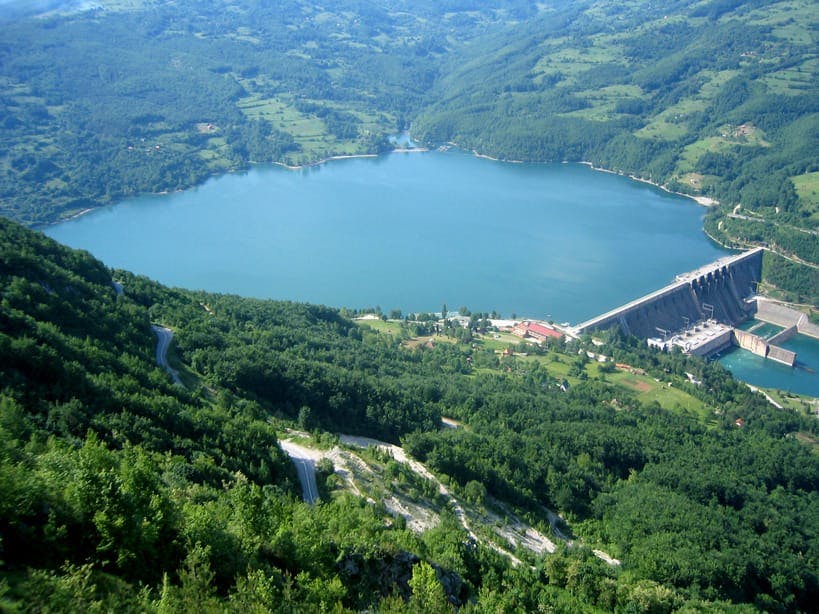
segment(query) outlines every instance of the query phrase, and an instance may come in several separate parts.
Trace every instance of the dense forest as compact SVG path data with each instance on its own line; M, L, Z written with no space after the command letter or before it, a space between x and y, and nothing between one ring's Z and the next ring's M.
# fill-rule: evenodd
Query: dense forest
M656 377L671 383L688 405L644 400L609 370L588 362L583 341L528 349L526 355L503 358L479 340L483 319L475 313L475 332L447 328L434 347L406 343L413 335L429 333L427 321L407 321L391 334L354 321L335 309L169 289L124 271L112 272L88 254L63 247L12 222L0 221L0 492L0 604L9 611L341 611L377 608L381 611L533 611L543 607L563 612L610 610L647 612L729 610L742 605L769 611L808 611L819 597L818 487L817 422L802 412L775 409L716 364L677 354L659 354L632 340L610 335L604 348L617 362L643 365L646 383ZM547 523L550 508L561 512L576 544L544 556L518 551L526 564L516 565L494 549L471 539L450 513L436 527L417 533L396 522L380 505L338 488L313 507L299 501L294 469L276 445L287 426L323 433L343 432L396 441L466 499L503 501L536 523ZM185 384L176 386L156 362L152 321L175 329L174 353ZM623 562L615 567L592 555L591 546L605 548ZM465 428L440 429L442 414L459 419Z
M180 189L196 185L211 175L266 162L301 165L334 156L389 151L388 135L410 127L416 139L429 145L451 143L499 158L540 162L583 161L721 202L710 215L714 238L726 244L758 243L816 272L816 226L819 213L816 144L819 139L815 8L810 0L682 0L671 3L612 0L559 1L547 4L516 0L424 2L347 0L323 8L305 0L288 0L271 5L239 1L155 3L114 1L15 3L0 4L0 203L3 215L30 225L50 222L132 194ZM769 278L770 283L817 304L819 291L804 285L809 271ZM764 236L773 228L802 241L790 244Z

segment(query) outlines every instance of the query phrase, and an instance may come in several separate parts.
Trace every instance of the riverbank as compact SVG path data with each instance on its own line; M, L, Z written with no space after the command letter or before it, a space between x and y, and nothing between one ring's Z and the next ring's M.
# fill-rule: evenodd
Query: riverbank
M523 164L524 162L520 160L513 160L501 159L497 158L487 155L479 153L477 150L472 150L473 155L478 158L485 159L493 161L498 162L513 164Z
M289 165L283 162L274 162L271 164L290 170L299 170L319 166L332 161L349 159L372 158L376 158L383 155L388 155L394 153L421 153L430 151L426 148L422 147L416 147L408 148L405 147L401 148L396 148L382 153L341 155L331 156L301 165Z
M97 208L89 207L91 208L86 208L66 218L59 220L59 222L68 221L76 219L81 217L95 210Z

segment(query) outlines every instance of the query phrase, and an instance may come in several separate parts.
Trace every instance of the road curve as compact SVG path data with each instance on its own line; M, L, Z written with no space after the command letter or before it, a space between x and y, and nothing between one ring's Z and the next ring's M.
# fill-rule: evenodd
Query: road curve
M169 373L174 383L183 387L184 385L179 377L178 372L171 367L167 360L167 352L173 337L173 331L165 327L152 324L151 327L157 337L156 360L157 364Z
M285 440L280 440L279 444L282 450L289 455L296 467L299 478L302 485L303 498L308 504L312 504L319 500L318 488L315 476L315 462L313 456L309 450L291 441Z

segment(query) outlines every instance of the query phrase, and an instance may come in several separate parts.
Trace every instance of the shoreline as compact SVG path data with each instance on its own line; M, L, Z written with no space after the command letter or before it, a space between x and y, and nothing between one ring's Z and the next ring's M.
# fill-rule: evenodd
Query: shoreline
M672 190L666 186L658 183L651 180L639 177L633 174L625 175L624 173L596 166L592 162L586 161L581 161L576 163L587 166L594 171L613 174L625 177L638 182L647 184L662 190L667 193L687 198L693 200L699 205L708 208L716 207L720 204L718 200L709 197L692 195L677 191Z
M366 158L374 158L395 153L426 153L431 150L426 147L413 147L409 148L397 148L381 153L349 154L331 156L301 165L289 165L280 161L266 162L250 162L249 167L267 164L294 171L320 166L331 161L340 160ZM671 190L666 186L631 174L627 175L623 173L602 167L598 167L589 161L581 161L573 162L565 160L561 164L568 164L573 163L587 166L594 171L624 176L632 180L650 185L668 193L694 200L698 205L709 208L719 205L719 201L706 196L696 196ZM92 207L86 208L67 217L54 220L36 225L35 228L47 227L76 219L91 212L116 203L107 203ZM517 164L525 164L524 160L511 160L494 157L472 149L471 153L474 157L500 163ZM168 195L172 191L165 190L158 192L151 192L145 193L157 196ZM172 192L182 192L202 185L197 183L187 188L179 188ZM208 178L235 171L240 169L232 169L221 173L212 173ZM462 149L456 142L447 142L448 146Z
M720 204L718 200L704 196L697 196L677 191L672 190L666 186L633 174L626 175L622 172L595 166L591 161L579 161L575 162L564 160L560 164L580 164L588 167L594 171L612 174L625 177L638 182L647 184L657 188L667 193L687 198L694 201L699 205L708 208L716 207ZM480 152L472 148L471 152L475 157L501 163L518 164L526 163L521 160L511 160L494 157ZM461 148L456 142L449 142L446 144L457 148Z
M289 165L283 162L276 161L271 163L274 166L278 166L290 170L301 170L322 165L329 161L338 160L362 158L376 158L381 154L349 154L347 155L338 155L320 159L313 162L301 165ZM256 163L260 165L265 163Z
M524 162L520 160L512 160L496 158L488 155L479 153L477 150L472 150L472 154L476 157L482 159L486 159L491 161L512 164L523 164Z
M187 188L178 188L174 190L164 190L157 192L148 192L137 194L133 194L122 199L141 196L164 196L174 193L178 193L197 188L204 184L208 180L222 175L246 171L251 169L255 166L263 166L268 164L294 171L320 166L330 161L363 158L374 158L395 153L421 153L428 152L429 148L419 147L413 148L397 148L380 154L376 153L339 155L322 158L313 162L301 165L289 165L281 161L268 162L257 162L251 161L248 168L235 168L209 174L205 181L191 185ZM71 221L92 212L120 202L114 201L83 209L69 216L34 225L32 228L39 229Z
M85 215L93 211L99 207L89 207L91 208L86 208L60 221L60 222L73 220Z
M422 147L415 147L413 148L398 148L381 153L353 154L337 155L324 158L308 163L300 165L289 165L283 162L277 161L271 162L270 164L284 168L288 170L301 170L307 168L316 167L332 161L350 159L371 158L375 158L396 153L422 153L430 151L426 148ZM256 164L267 164L265 163L253 163Z

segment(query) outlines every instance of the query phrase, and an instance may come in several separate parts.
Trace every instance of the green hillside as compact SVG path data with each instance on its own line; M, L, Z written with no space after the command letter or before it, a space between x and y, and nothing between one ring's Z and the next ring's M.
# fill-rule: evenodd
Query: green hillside
M819 138L819 91L817 87L817 14L811 1L733 1L660 3L599 1L561 5L521 24L458 47L448 60L427 103L413 125L419 137L435 142L450 142L500 158L534 161L584 161L666 186L670 189L717 200L722 203L705 222L709 235L729 246L767 245L777 255L790 258L796 266L771 255L771 281L802 296L800 302L818 303L819 289L816 230L819 219L819 199L814 188Z
M267 162L302 165L333 156L387 151L387 136L403 128L430 145L452 143L500 158L537 161L584 161L720 202L705 219L705 231L728 246L766 245L763 291L819 305L817 13L811 0L530 1L522 0L342 0L322 6L303 0L277 2L112 0L92 3L12 0L0 11L0 612L322 612L533 612L811 611L819 601L819 428L812 403L790 395L778 410L716 364L677 354L661 354L612 333L601 348L587 340L532 346L486 328L486 314L475 314L468 327L398 319L356 320L339 309L171 289L126 271L112 271L85 252L70 250L21 225L48 223L132 194L188 188L215 174ZM302 503L300 478L281 446L302 445L318 462L319 504ZM173 330L169 359L181 385L157 364L157 324ZM376 438L381 447L364 450L342 435Z
M817 424L806 410L776 410L717 365L678 355L663 355L614 337L602 348L614 361L643 366L627 373L585 358L585 345L526 347L524 356L498 357L496 340L479 332L448 328L431 348L417 336L430 334L424 323L394 322L377 330L325 308L168 289L123 271L111 272L86 253L70 250L9 221L0 222L0 607L9 611L380 611L445 612L460 604L467 611L660 611L747 608L807 611L819 596ZM337 473L321 483L322 503L302 504L293 467L277 446L286 427L311 430L319 448L334 447L338 431L400 443L453 493L448 501L437 495L438 487L380 456L356 452L368 486L350 490ZM571 534L575 543L545 555L495 536L503 509L550 535L555 509L561 534ZM175 331L171 360L185 385L175 385L156 361L152 321ZM438 520L420 532L392 512L388 498L430 507ZM612 566L591 553L597 547L622 561ZM466 507L472 538L451 505ZM442 414L460 421L455 429L440 429Z
M26 223L46 222L136 193L172 190L198 184L210 175L273 160L296 166L335 155L379 152L389 148L385 137L407 123L438 76L438 59L453 42L478 35L484 28L511 19L510 9L528 4L519 0L492 0L477 15L456 9L451 15L436 2L343 2L322 8L305 0L287 0L274 5L223 0L206 3L184 0L175 3L135 2L99 2L93 9L47 13L30 19L6 17L0 7L0 148L0 213Z
M287 0L272 6L238 1L157 3L136 1L8 3L0 11L0 214L27 224L47 223L134 194L187 188L216 174L258 163L308 164L331 156L382 152L391 148L386 135L411 126L416 138L434 145L450 142L499 158L543 162L584 161L722 203L707 217L706 232L728 247L768 246L767 282L795 301L819 305L819 264L816 254L819 201L816 188L819 106L816 11L812 0L677 0L673 2L590 0L535 3L522 0L424 2L344 0L325 7L303 0Z

